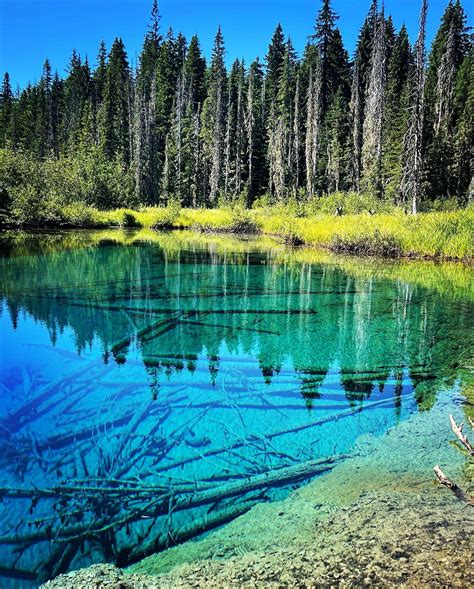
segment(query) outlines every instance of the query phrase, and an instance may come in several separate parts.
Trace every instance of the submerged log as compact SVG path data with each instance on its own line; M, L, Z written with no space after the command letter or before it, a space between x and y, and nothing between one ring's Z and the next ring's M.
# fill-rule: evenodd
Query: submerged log
M332 469L335 464L350 455L336 455L331 457L310 461L257 475L229 484L191 493L187 492L181 497L164 493L160 487L155 492L149 487L143 489L143 499L149 501L142 507L137 507L124 516L115 520L102 517L89 522L70 525L59 529L42 529L22 534L18 532L0 537L0 545L18 545L53 540L57 542L79 539L87 539L107 531L121 528L129 524L142 519L168 515L171 503L173 513L212 504L257 490L269 487L286 485L309 478ZM35 497L34 491L39 498L59 496L63 494L67 497L87 499L86 489L79 487L75 492L71 488L34 490L2 489L3 497ZM106 491L113 495L121 494L124 499L129 494L141 495L139 488L129 489L115 487ZM93 498L97 498L97 488L89 488ZM103 493L104 499L107 493Z
M356 408L352 408L311 422L298 425L289 428L268 433L261 436L264 439L270 440L275 438L320 426L325 424L356 415L362 411L393 404L393 399L382 399L382 400L371 402ZM170 470L201 459L219 455L246 446L255 439L254 435L249 437L235 443L230 446L214 449L192 456L171 462L157 468L154 472L161 472ZM405 395L404 398L406 398L414 395Z
M263 473L247 479L218 487L213 489L196 493L189 498L187 497L176 500L172 510L177 511L187 508L196 507L250 492L268 486L276 486L283 485L313 477L318 474L331 470L336 463L349 457L351 455L344 454L322 459L315 460Z
M244 514L257 504L258 500L256 499L227 507L216 512L211 513L192 521L191 523L176 530L169 530L156 538L147 542L138 544L127 557L126 561L117 563L118 566L126 566L137 562L150 555L161 551L174 545L190 540L202 534L225 524Z

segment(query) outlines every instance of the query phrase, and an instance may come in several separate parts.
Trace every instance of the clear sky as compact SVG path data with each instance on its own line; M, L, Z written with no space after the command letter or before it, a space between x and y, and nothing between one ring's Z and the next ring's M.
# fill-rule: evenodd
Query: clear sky
M91 64L95 65L98 45L102 38L109 49L116 35L123 38L132 66L136 63L150 14L151 0L0 0L0 72L9 71L14 89L35 81L40 77L43 62L47 56L53 68L63 77L73 48L83 56L88 56ZM321 0L159 0L162 33L172 26L175 32L183 32L188 39L195 33L199 36L204 53L209 56L217 26L221 24L226 45L228 65L237 57L245 58L247 64L257 56L263 58L276 24L281 21L285 33L291 37L298 52L302 52L308 36L312 33L315 17L320 7ZM358 32L370 4L370 0L333 0L334 9L340 16L339 25L348 51L353 51ZM416 38L421 0L385 0L386 13L392 15L397 29L405 22L412 40ZM432 40L448 0L430 0L428 24L428 43ZM473 0L464 0L465 10L472 4Z

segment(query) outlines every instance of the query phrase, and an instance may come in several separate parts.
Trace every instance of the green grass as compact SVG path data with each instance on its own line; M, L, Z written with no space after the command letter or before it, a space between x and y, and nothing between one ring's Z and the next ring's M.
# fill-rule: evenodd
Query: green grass
M55 212L53 227L92 228L119 227L123 228L186 229L209 233L232 233L237 234L260 233L279 237L285 244L319 246L334 252L391 257L408 257L468 260L474 260L474 208L450 212L421 213L416 216L408 215L399 210L370 214L366 213L338 216L321 213L314 214L314 209L296 210L290 206L284 207L261 207L250 210L226 207L215 209L182 209L177 205L171 205L165 208L121 209L102 211L80 204L71 204Z

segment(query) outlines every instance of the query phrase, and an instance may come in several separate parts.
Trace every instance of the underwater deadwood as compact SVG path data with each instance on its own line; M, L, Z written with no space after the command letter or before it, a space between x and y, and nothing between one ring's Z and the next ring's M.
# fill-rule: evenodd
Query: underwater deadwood
M448 488L461 500L469 504L470 505L474 506L474 499L470 498L457 484L453 482L446 476L438 465L434 467L434 471L440 483Z
M467 438L462 432L464 424L457 425L452 415L449 415L450 419L451 427L454 433L458 439L467 450L471 456L474 456L474 448L471 444Z

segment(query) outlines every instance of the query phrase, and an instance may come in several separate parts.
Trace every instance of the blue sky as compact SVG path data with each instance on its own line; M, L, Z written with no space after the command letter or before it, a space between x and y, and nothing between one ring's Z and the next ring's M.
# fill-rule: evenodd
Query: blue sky
M150 14L151 0L0 0L0 72L9 71L14 88L38 80L45 57L49 58L53 68L63 75L73 48L83 56L87 55L94 66L99 43L102 38L109 49L115 36L121 36L125 43L131 64L136 63ZM181 31L189 38L194 33L198 34L205 54L209 56L217 26L221 24L227 48L227 60L229 64L237 57L243 57L248 63L257 56L264 57L272 34L277 23L281 22L285 32L291 36L297 50L301 52L312 29L321 0L159 0L162 32L172 26L175 32ZM358 32L370 4L370 0L333 0L333 5L340 17L339 24L347 49L353 51ZM419 12L421 0L385 0L386 12L392 15L397 28L405 22L412 40L416 38ZM448 0L430 0L428 25L428 43L433 38ZM464 0L466 10L472 0Z

